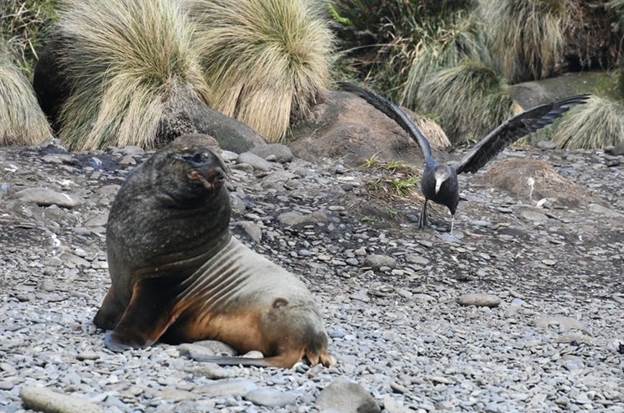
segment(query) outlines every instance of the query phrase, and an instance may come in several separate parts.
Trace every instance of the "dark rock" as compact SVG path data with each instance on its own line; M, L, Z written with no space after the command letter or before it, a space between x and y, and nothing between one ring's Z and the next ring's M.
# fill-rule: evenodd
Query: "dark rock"
M156 142L167 143L182 135L189 134L205 134L215 137L222 149L238 153L247 151L257 145L266 144L265 140L248 126L238 121L210 108L188 88L179 87L171 92L171 96L165 107Z
M611 147L608 148L604 151L608 154L615 156L624 156L624 140L622 143L621 141L618 145Z

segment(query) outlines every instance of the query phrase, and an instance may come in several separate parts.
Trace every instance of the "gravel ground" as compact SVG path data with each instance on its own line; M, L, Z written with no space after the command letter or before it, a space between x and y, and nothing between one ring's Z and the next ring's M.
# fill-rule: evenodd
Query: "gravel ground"
M104 242L106 215L116 192L128 172L148 155L136 147L74 156L53 145L43 148L0 148L0 412L24 412L19 391L37 385L68 395L78 395L107 412L296 411L340 410L341 402L354 408L371 394L379 406L389 412L465 411L469 412L582 411L624 412L624 214L624 163L598 152L508 151L500 158L525 157L546 159L562 174L594 192L597 203L587 209L537 208L526 199L517 199L462 176L464 202L460 203L455 240L444 233L450 219L440 207L433 214L438 229L417 230L414 221L421 205L409 200L370 195L368 183L378 181L383 173L375 169L350 169L329 161L315 165L299 160L283 164L247 157L247 164L237 164L235 154L224 153L230 165L234 216L231 229L248 245L301 276L320 302L331 339L331 348L339 363L333 368L298 366L293 370L230 367L223 369L200 361L214 343L175 346L161 345L116 355L103 348L103 335L91 321L109 285ZM364 387L345 385L345 377Z

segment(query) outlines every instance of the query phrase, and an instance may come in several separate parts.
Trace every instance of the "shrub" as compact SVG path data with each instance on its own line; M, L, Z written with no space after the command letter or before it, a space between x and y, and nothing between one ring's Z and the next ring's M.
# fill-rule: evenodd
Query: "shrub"
M272 141L279 141L284 137L292 121L305 118L309 113L310 107L329 83L333 38L326 21L321 14L318 5L310 0L188 0L187 5L198 26L199 47L206 79L211 89L212 107L247 124Z
M548 76L554 72L556 65L560 63L566 42L565 33L572 21L574 3L570 0L481 0L479 10L491 39L492 53L500 59L499 63L503 74L511 83L543 78Z
M444 36L457 21L462 20L468 10L474 7L474 0L334 0L332 14L336 23L338 35L344 48L346 65L356 68L360 73L360 79L364 80L396 101L411 104L417 90L418 68L413 68L413 63L419 61L419 56L424 53L430 40ZM406 91L405 87L408 78L411 83ZM420 68L427 66L426 61Z
M208 101L208 90L203 78L196 48L193 44L193 26L176 0L108 0L67 0L60 13L59 34L67 46L61 52L60 60L72 85L72 93L62 110L60 135L74 150L90 150L109 145L136 145L149 148L155 146L160 120L168 102L179 88L189 89L204 101Z
M420 87L429 75L441 69L457 66L461 61L466 60L487 61L489 57L481 26L474 18L466 17L447 27L443 26L438 27L435 33L423 35L413 55L408 76L403 93L402 100L403 104L413 108L418 107L417 95Z
M610 98L593 96L586 104L572 110L569 115L564 118L554 133L554 139L561 148L580 149L598 149L624 142L624 104L620 101Z
M420 89L419 98L422 107L426 108L434 114L453 144L468 140L479 138L506 119L512 114L513 102L509 94L504 80L491 68L480 62L470 61L464 61L457 66L441 70L430 76Z
M8 41L9 47L17 54L16 64L30 76L32 69L37 58L36 50L40 45L45 34L50 25L57 19L58 0L0 0L0 36L4 36Z
M34 145L40 143L51 136L51 131L45 116L39 106L29 81L14 63L4 40L0 36L0 145L14 144L23 145Z

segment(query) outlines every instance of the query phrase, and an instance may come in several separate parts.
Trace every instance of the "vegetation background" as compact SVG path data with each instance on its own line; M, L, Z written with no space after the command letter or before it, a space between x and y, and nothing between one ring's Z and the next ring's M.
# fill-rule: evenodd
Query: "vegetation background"
M273 140L283 139L289 126L306 115L317 91L327 86L330 78L358 80L407 107L437 120L454 144L475 140L519 109L511 95L515 84L560 76L567 73L597 71L601 73L592 101L569 114L548 135L562 147L601 148L624 141L624 0L300 0L269 0L270 11L256 0L187 0L190 17L198 26L198 51L209 82L220 84L211 99L211 105L250 124ZM59 20L59 0L0 0L0 34L13 62L27 78L31 78L38 54L52 25ZM285 60L278 54L266 62L259 57L247 66L237 57L263 53L275 53L274 49L259 51L249 40L261 35L269 39L279 38L298 59ZM271 78L272 69L288 74L287 83ZM262 114L268 100L274 102L275 113ZM242 100L244 104L234 108L232 102ZM241 49L232 49L235 44L241 44ZM319 17L329 24L319 24Z

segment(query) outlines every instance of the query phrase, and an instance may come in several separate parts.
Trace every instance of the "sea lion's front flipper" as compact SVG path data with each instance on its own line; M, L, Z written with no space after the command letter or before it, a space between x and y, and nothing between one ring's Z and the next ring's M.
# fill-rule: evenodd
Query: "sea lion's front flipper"
M150 346L157 341L178 316L179 312L174 311L177 303L176 295L179 288L180 281L174 277L144 278L136 282L132 291L132 296L128 305L119 322L111 333L106 336L105 343L110 350L118 352L131 348L138 348Z
M113 288L111 286L105 297L100 308L96 314L93 321L96 326L104 330L112 330L116 326L124 312L124 306L116 299Z

